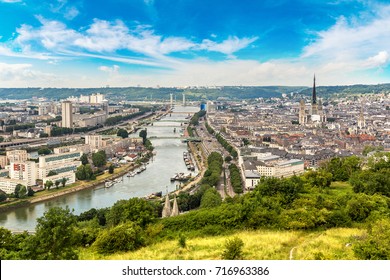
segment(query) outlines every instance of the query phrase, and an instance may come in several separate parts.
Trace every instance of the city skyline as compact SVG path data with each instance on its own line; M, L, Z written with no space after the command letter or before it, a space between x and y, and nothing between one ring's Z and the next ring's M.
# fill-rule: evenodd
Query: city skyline
M141 0L127 1L117 0L108 2L84 0L73 1L67 0L41 1L39 5L29 0L0 0L0 8L3 18L0 30L0 87L101 87L109 85L115 87L138 86L215 86L228 85L237 86L294 85L311 86L314 72L318 78L318 85L375 84L389 82L390 42L390 5L383 1L286 1L181 1Z

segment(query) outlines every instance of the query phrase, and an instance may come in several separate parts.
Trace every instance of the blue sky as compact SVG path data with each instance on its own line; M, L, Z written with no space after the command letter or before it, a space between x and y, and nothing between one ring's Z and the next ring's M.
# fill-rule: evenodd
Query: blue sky
M373 84L390 82L390 5L389 1L363 1L335 0L324 1L294 0L150 0L40 0L0 0L0 87L63 87L148 86L295 85L311 86L313 73L317 73L317 85L339 85L363 83Z

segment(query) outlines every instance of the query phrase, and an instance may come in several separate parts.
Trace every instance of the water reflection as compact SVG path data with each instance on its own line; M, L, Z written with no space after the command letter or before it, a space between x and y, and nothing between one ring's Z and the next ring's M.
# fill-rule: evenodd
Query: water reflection
M162 122L152 126L147 126L148 137L152 136L163 137L170 137L165 139L151 139L156 152L156 155L148 165L145 171L133 177L124 176L123 181L109 188L99 186L94 189L89 189L74 193L51 200L35 204L31 206L14 210L0 214L0 225L10 229L19 230L34 230L37 218L42 216L45 211L54 206L67 207L74 210L75 215L93 208L103 208L112 206L116 201L133 197L143 197L154 192L162 191L165 193L167 186L169 191L174 191L177 187L177 183L171 182L170 177L179 172L189 173L183 160L183 152L187 150L187 145L175 138L180 136L180 123L176 122ZM162 120L185 120L188 114L172 114L172 117L167 116ZM198 110L197 108L189 107L182 108L178 107L178 111L188 110L190 112L194 112ZM170 124L177 127L176 133L173 132L173 126L167 126ZM133 136L138 136L139 132L133 134Z

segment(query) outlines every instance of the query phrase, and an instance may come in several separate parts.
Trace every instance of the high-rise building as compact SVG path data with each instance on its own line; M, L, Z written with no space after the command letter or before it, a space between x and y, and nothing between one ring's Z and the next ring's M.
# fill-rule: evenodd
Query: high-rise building
M109 113L109 105L108 100L104 99L102 102L102 107L103 111L107 116Z
M299 113L299 124L304 125L306 122L305 104L305 102L302 98L300 102Z
M70 101L63 101L62 104L62 127L72 128L73 126L73 109L72 102Z
M185 93L183 93L183 106L186 106Z
M170 105L172 109L173 106L173 95L171 92L170 97Z
M315 75L314 76L313 88L312 95L311 111L311 115L318 115L318 108L316 92Z

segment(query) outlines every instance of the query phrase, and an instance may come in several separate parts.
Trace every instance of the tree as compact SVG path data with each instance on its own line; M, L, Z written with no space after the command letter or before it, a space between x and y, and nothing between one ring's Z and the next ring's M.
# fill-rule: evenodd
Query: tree
M128 131L122 128L120 128L117 133L117 136L119 136L123 138L128 138Z
M3 142L4 141L4 137L0 136L0 142Z
M50 170L47 176L49 177L55 175L59 174L58 173L52 170Z
M31 196L30 197L34 195L35 192L33 191L31 187L28 187L27 190L27 196Z
M132 222L128 222L106 230L99 235L93 245L99 253L104 254L110 254L121 251L132 251L144 245L144 239L142 235L142 230L140 226Z
M0 202L6 201L7 200L7 196L5 192L1 190L0 191Z
M243 259L243 254L242 249L244 246L244 242L238 237L234 237L234 238L227 240L225 244L225 250L224 250L222 255L222 259L229 260L236 260Z
M55 184L56 188L58 189L61 182L58 180L56 180L54 184Z
M53 182L50 180L49 180L45 182L45 187L47 190L51 190L49 189L53 186Z
M211 189L206 190L202 197L200 207L203 208L212 208L218 206L222 203L222 199L221 196L217 190L213 188L209 188Z
M381 219L368 226L368 234L364 236L354 244L353 249L354 253L359 259L368 260L390 260L390 219Z
M85 164L87 165L81 165L77 168L76 173L76 178L79 180L91 180L95 179L92 169L90 164Z
M25 186L21 184L17 184L15 187L14 193L16 198L25 198L27 195L27 190L26 186Z
M48 148L47 147L43 147L39 149L38 150L38 155L46 155L51 154L52 151Z
M107 216L107 224L115 226L121 223L132 221L144 228L148 224L155 220L157 216L156 210L151 202L145 200L140 198L132 198L128 200L120 200L115 203L111 208Z
M80 158L80 162L81 160L82 165L85 165L89 163L87 154L84 154L84 152Z
M68 207L64 209L57 207L53 207L44 213L43 217L37 218L36 234L31 236L30 240L26 245L26 258L30 259L45 260L73 260L78 259L77 248L79 237L77 229L77 221L75 217Z
M147 130L145 129L143 130L141 130L139 134L139 138L140 136L143 140L143 145L145 145L147 137Z
M107 159L105 151L101 150L97 152L92 154L92 159L94 166L99 167L101 167L105 165Z
M62 187L65 187L66 183L69 179L64 177L60 180L60 181L62 185Z
M114 172L114 166L112 163L109 167L109 174L113 174Z

